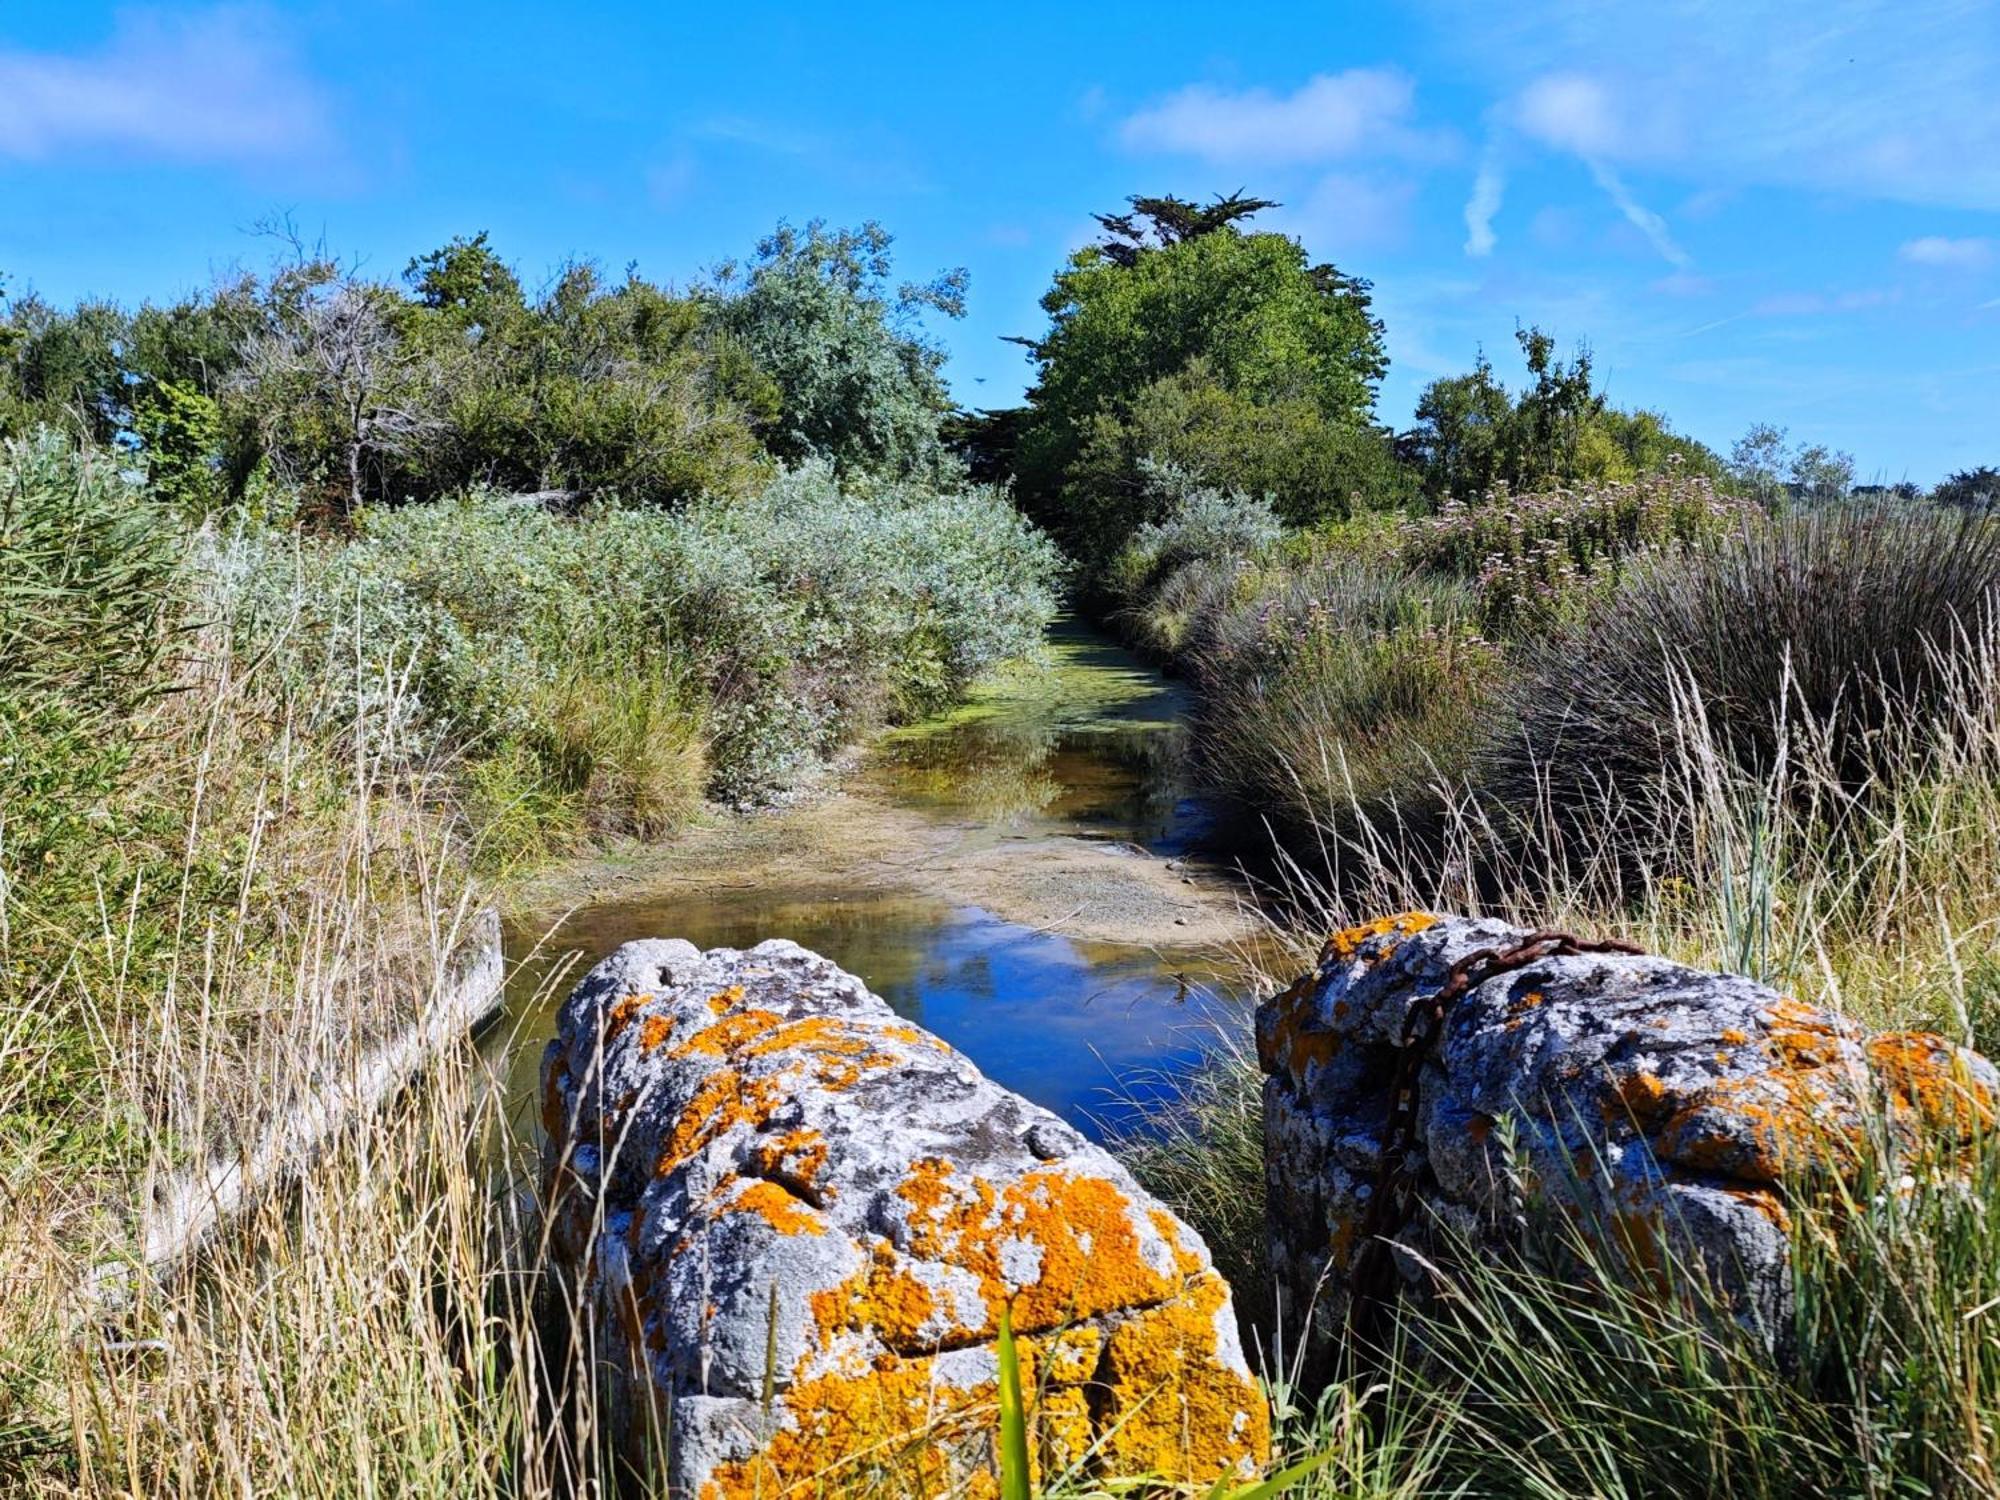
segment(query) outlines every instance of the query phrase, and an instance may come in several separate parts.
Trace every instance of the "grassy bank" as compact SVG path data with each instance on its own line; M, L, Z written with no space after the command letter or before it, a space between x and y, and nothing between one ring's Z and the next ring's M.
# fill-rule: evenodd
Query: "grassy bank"
M361 515L347 534L301 532L239 511L188 521L102 453L45 434L0 450L0 809L0 1267L0 1481L109 1493L555 1493L583 1459L533 1455L560 1378L501 1367L523 1353L531 1251L484 1175L496 1102L463 1058L438 1083L349 1135L291 1210L256 1219L194 1283L161 1293L100 1338L78 1291L92 1266L127 1252L128 1207L148 1184L199 1153L245 1141L318 1080L344 1075L369 1044L406 1024L441 982L475 906L514 871L608 837L666 838L707 801L743 805L784 797L871 727L947 705L992 664L1033 650L1054 608L1055 557L994 491L836 479L813 463L782 474L754 496L666 511L599 507L568 515L498 495Z
M1167 568L1137 568L1162 537L1141 534L1129 549L1123 626L1184 668L1205 698L1196 734L1213 786L1263 815L1289 850L1287 891L1299 940L1290 960L1260 978L1268 993L1304 969L1324 931L1413 907L1482 913L1628 941L1693 964L1741 972L1877 1027L1929 1028L1990 1053L2000 1045L2000 615L2000 533L1992 522L1917 505L1768 516L1670 475L1623 490L1494 501L1488 508L1307 534L1208 537ZM1525 1259L1436 1268L1433 1305L1404 1311L1386 1347L1315 1403L1302 1394L1286 1409L1291 1453L1332 1455L1300 1494L1992 1494L1999 1483L2000 1349L1990 1326L2000 1252L2000 1151L1942 1164L1895 1147L1884 1125L1851 1178L1795 1186L1793 1359L1779 1362L1726 1315L1693 1268L1666 1261L1660 1286L1635 1291L1626 1268L1554 1212L1532 1221ZM1211 1068L1155 1113L1156 1134L1129 1147L1148 1183L1191 1214L1241 1288L1259 1285L1263 1229L1259 1081L1245 1037L1224 1037ZM1290 1318L1250 1290L1252 1335L1281 1376Z

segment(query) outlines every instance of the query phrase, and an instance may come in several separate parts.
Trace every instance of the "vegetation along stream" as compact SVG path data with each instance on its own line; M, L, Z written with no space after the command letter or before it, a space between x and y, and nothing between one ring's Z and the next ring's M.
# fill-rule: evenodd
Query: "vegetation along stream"
M518 1119L532 1120L539 1056L562 998L586 966L635 936L681 936L703 947L748 947L768 937L789 937L859 975L901 1013L958 1046L993 1077L1094 1133L1199 1058L1209 1022L1234 1001L1215 981L1255 932L1226 879L1194 858L1208 815L1183 780L1184 692L1088 627L1064 620L1051 631L1046 662L1003 670L957 711L891 732L874 744L836 789L783 811L714 823L673 844L547 879L525 894L507 928L511 981L506 1022L496 1030Z

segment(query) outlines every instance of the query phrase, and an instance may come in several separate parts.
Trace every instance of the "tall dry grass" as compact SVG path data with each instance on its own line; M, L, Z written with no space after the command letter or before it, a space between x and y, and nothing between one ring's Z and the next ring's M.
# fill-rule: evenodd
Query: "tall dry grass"
M1945 1171L1910 1158L1881 1129L1856 1174L1794 1201L1795 1360L1780 1365L1662 1245L1671 1295L1632 1288L1620 1258L1558 1219L1542 1227L1564 1253L1500 1266L1472 1255L1436 1270L1433 1303L1404 1311L1391 1351L1312 1403L1286 1387L1286 1350L1298 1317L1239 1285L1240 1304L1262 1312L1250 1338L1275 1382L1288 1452L1340 1455L1298 1494L1988 1495L2000 1487L2000 1142ZM1374 814L1362 783L1318 820L1319 847L1289 871L1287 953L1252 979L1269 992L1304 969L1322 932L1393 911L1442 908L1626 939L1694 965L1740 971L1876 1027L1926 1027L1991 1053L2000 1050L2000 628L1988 611L1925 658L1923 711L1908 712L1908 676L1855 673L1830 705L1781 676L1768 702L1767 756L1744 756L1690 672L1668 668L1674 712L1658 737L1659 759L1629 797L1618 780L1545 779L1503 817L1472 791L1440 785L1446 816L1416 833ZM1242 1039L1222 1038L1211 1069L1166 1103L1127 1148L1142 1179L1182 1207L1232 1268L1258 1263L1263 1225L1259 1074ZM1873 706L1893 727L1872 737L1869 774L1857 778L1842 731ZM1634 861L1634 847L1673 857Z

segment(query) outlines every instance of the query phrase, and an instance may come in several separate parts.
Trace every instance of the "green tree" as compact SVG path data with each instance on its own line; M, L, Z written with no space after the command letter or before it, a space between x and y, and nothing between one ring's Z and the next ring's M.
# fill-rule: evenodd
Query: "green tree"
M150 491L158 499L192 516L201 516L217 506L227 493L222 477L223 432L220 412L215 401L195 388L172 381L154 381L143 387L134 404L134 423Z
M1481 352L1470 374L1437 379L1424 388L1415 409L1415 427L1401 440L1404 451L1422 468L1424 492L1435 498L1484 495L1506 474L1512 442L1509 431L1514 411L1512 399L1494 375L1491 364Z
M98 444L109 444L129 422L127 379L122 357L129 333L129 320L123 310L108 301L87 300L64 312L31 293L10 303L4 352L6 398L0 412L9 432L19 433L44 424Z
M423 351L437 383L440 426L433 438L401 456L390 484L401 493L436 494L481 484L579 499L614 494L635 503L672 504L706 493L737 494L753 487L767 468L753 428L777 413L774 389L730 338L716 330L708 301L670 292L629 270L622 281L608 282L592 263L571 263L532 303L481 234L412 261L406 275L415 299L400 313L403 339Z
M1729 472L1719 456L1697 441L1674 431L1663 415L1618 410L1596 388L1590 351L1581 347L1567 362L1557 357L1552 336L1529 326L1515 333L1530 378L1516 397L1508 392L1482 353L1469 374L1432 381L1419 398L1415 426L1398 441L1402 452L1421 469L1423 491L1434 501L1476 499L1502 485L1517 491L1578 483L1626 481L1677 462L1687 472L1718 480Z
M1767 507L1774 507L1783 499L1789 462L1786 430L1767 423L1757 423L1752 425L1732 448L1729 468L1735 479L1748 495Z
M469 238L458 236L439 249L410 260L403 275L421 306L432 311L459 313L461 326L476 330L495 330L512 322L525 311L526 304L518 277L491 247L486 230Z
M1982 510L2000 508L2000 470L1990 465L1954 472L1933 489L1932 498L1939 503L1965 509Z
M891 286L891 236L875 223L834 231L815 220L801 230L783 223L759 245L749 265L720 267L713 290L720 326L775 385L778 411L766 440L776 454L791 461L824 456L842 469L903 476L933 472L945 453L938 432L953 406L940 373L944 354L923 334L920 319L927 312L963 317L967 276L962 269L945 272L928 283Z
M326 258L299 259L272 277L263 303L264 325L246 345L244 362L233 378L233 389L254 409L264 449L281 477L314 494L333 515L345 517L359 510L395 464L436 436L441 426L435 363L401 334L401 297L390 287L361 279Z
M1855 461L1851 454L1831 449L1822 444L1801 446L1791 455L1790 488L1795 497L1809 502L1826 503L1845 499L1854 487Z
M1387 366L1382 327L1371 311L1368 283L1309 259L1299 243L1280 234L1247 232L1240 225L1269 202L1235 196L1201 207L1176 198L1133 198L1131 214L1099 216L1107 238L1074 254L1041 301L1050 326L1027 345L1039 369L1017 455L1023 498L1073 551L1096 563L1109 554L1137 520L1150 519L1103 492L1105 454L1119 446L1132 458L1144 437L1114 435L1119 426L1156 423L1165 408L1205 404L1216 417L1209 426L1240 432L1243 420L1221 408L1289 407L1332 429L1369 429L1376 388ZM1215 484L1239 484L1238 476L1182 454L1185 465ZM1120 485L1129 493L1139 491L1136 468L1126 468ZM1183 376L1197 366L1181 388L1161 385Z
M1258 402L1223 385L1206 358L1196 357L1184 369L1143 387L1125 408L1100 411L1092 418L1068 481L1073 492L1092 497L1091 518L1104 546L1114 545L1137 526L1158 520L1157 487L1146 478L1150 465L1169 465L1202 485L1226 492L1266 498L1285 523L1298 527L1345 518L1363 509L1387 509L1407 502L1413 489L1407 468L1396 460L1390 433L1371 425L1330 420L1316 403L1299 396Z

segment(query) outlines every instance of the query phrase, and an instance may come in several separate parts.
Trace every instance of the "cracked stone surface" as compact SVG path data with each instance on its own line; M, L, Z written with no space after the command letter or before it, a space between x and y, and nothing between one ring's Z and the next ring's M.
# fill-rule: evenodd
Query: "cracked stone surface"
M698 1498L828 1492L943 1494L992 1470L998 1315L1009 1307L1022 1354L1038 1468L1076 1462L1199 1482L1254 1470L1268 1455L1268 1414L1239 1349L1230 1294L1198 1237L1065 1122L985 1078L966 1057L899 1017L858 979L789 941L703 952L680 940L627 943L594 969L568 998L543 1061L544 1179L552 1258L578 1287L628 1461L665 1468L673 1493Z
M1701 971L1655 957L1611 954L1548 958L1477 984L1453 1007L1418 1084L1418 1210L1394 1240L1432 1260L1447 1253L1445 1227L1494 1253L1518 1241L1523 1191L1563 1200L1635 1265L1665 1248L1687 1265L1699 1261L1739 1317L1779 1342L1788 1312L1786 1184L1802 1166L1850 1162L1864 1112L1885 1107L1899 1137L1954 1145L1993 1125L2000 1078L1989 1061L1929 1033L1866 1033L1852 1023L1741 977ZM1436 992L1453 963L1471 951L1510 948L1528 934L1502 922L1410 912L1332 935L1312 972L1259 1009L1271 1266L1288 1306L1314 1306L1312 1334L1321 1349L1339 1335L1368 1198L1374 1190L1398 1049L1411 1007ZM1502 1119L1514 1135L1514 1174L1504 1170ZM1397 1256L1406 1283L1422 1274L1415 1256Z

